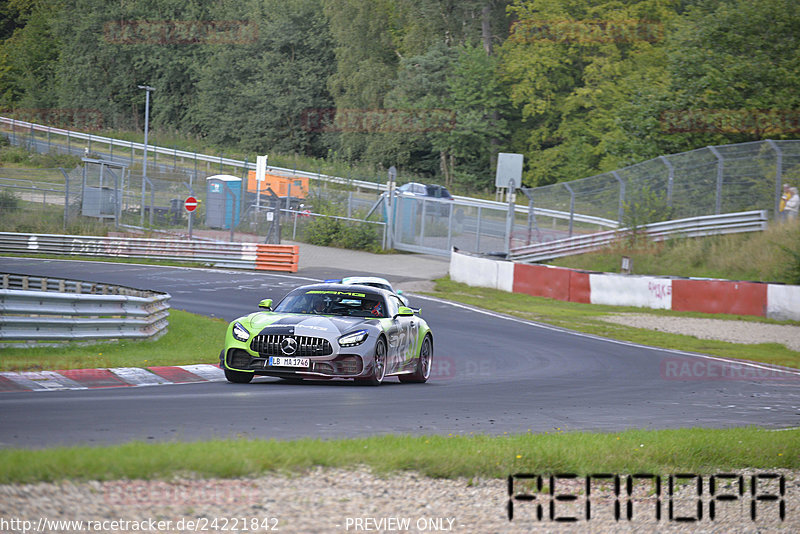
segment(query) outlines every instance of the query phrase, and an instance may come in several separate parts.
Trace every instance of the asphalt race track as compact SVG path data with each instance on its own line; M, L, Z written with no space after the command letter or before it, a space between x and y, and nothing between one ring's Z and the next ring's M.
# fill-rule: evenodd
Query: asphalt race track
M421 385L401 384L394 378L377 388L355 386L351 381L326 381L289 384L274 378L260 378L245 386L219 382L148 387L39 392L0 393L0 447L43 447L62 444L110 444L132 440L157 441L239 437L287 439L301 437L329 438L362 436L386 433L491 434L583 430L619 430L628 428L723 427L754 425L777 428L800 426L800 378L797 374L771 373L765 378L755 378L759 367L744 367L749 372L734 379L675 380L667 371L677 365L702 370L712 359L616 342L560 330L421 297L411 297L433 329L435 338L434 379ZM278 299L295 286L310 282L310 278L273 274L71 261L0 258L0 271L96 281L170 292L172 307L229 320L257 309L257 302L263 298ZM197 363L216 363L222 340L219 346L197 355ZM320 279L349 273L327 271L304 274Z

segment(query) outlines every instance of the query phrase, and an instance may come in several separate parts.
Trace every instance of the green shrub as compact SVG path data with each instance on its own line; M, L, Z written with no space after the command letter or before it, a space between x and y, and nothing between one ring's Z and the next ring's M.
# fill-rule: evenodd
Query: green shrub
M18 210L19 206L19 200L11 191L2 190L0 193L0 213L6 213Z

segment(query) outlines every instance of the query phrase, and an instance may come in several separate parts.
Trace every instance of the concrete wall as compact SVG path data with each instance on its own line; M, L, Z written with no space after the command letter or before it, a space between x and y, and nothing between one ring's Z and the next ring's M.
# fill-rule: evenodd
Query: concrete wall
M800 321L800 286L708 279L685 279L605 273L591 273L546 265L518 264L455 252L451 256L450 275L452 280L469 285L575 302L699 312L762 316L776 319Z

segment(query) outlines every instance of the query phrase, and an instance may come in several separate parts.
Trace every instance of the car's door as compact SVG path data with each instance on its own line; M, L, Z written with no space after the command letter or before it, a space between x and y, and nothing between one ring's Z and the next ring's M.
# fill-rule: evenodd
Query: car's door
M391 328L393 340L390 344L393 345L393 352L390 367L393 373L409 366L416 353L418 333L418 320L414 315L402 316L398 314L400 307L405 305L397 295L391 294L387 299L389 304L388 308L392 318L392 323Z

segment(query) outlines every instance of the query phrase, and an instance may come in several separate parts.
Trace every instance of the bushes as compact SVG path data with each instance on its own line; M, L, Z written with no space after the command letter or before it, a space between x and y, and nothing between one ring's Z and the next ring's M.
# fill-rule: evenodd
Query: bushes
M81 164L81 157L64 154L50 153L41 154L32 152L20 147L3 146L0 149L0 162L15 164L21 164L28 167L43 168L52 168L59 167L72 168Z
M11 192L4 190L0 190L0 213L5 214L19 209L19 199Z
M368 224L355 224L331 217L315 217L306 227L304 232L305 240L311 244L376 252L380 251L380 243L375 229Z

